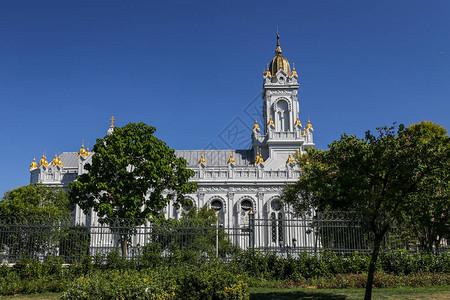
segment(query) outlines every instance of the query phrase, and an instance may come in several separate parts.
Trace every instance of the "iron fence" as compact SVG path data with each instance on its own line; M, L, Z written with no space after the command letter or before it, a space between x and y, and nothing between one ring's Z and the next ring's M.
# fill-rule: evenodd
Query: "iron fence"
M222 224L209 220L154 220L132 219L100 219L87 225L77 224L70 218L53 219L49 218L22 218L0 217L0 262L13 262L24 255L41 260L48 256L60 256L67 262L79 261L84 255L106 254L115 249L125 251L129 259L150 251L158 251L163 255L169 255L179 251L193 251L209 257L230 257L240 249L258 249L262 251L275 251L281 255L296 255L301 252L319 252L325 249L342 253L351 253L357 251L370 251L372 247L370 232L362 217L353 213L340 213L332 212L327 214L307 213L290 218L274 215L268 219L255 219L253 215L249 215L248 223L240 224ZM420 238L415 235L412 228L392 226L391 230L387 233L383 242L384 247L390 249L406 249L410 251L421 251ZM445 240L440 248L449 248Z

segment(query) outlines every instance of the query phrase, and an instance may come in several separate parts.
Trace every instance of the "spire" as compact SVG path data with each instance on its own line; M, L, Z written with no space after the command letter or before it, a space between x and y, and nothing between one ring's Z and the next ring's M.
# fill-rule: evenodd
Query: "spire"
M280 38L280 36L278 32L278 28L277 30L277 47L275 53L277 56L281 56L282 52L282 51L279 40Z

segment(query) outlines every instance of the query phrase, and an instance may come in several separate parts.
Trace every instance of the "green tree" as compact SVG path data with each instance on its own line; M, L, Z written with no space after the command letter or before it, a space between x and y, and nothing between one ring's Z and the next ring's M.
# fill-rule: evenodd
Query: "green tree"
M67 193L61 188L48 187L40 184L31 184L6 192L0 204L0 251L4 251L8 253L10 261L25 255L35 256L49 254L56 246L60 237L57 224L60 220L64 220L71 215L68 206L69 202Z
M408 221L417 211L417 202L422 200L417 196L427 178L431 178L442 172L448 172L449 138L433 135L426 139L419 133L413 130L407 130L401 124L396 132L395 127L388 127L378 128L380 134L376 136L367 131L364 139L360 139L353 136L342 135L341 139L330 144L327 151L314 149L308 150L307 154L297 157L297 161L303 173L298 182L285 188L283 195L284 201L299 211L306 209L315 208L321 211L332 210L355 211L367 216L367 222L373 242L373 250L368 272L368 278L365 299L371 299L372 289L375 267L383 238L393 224L401 225Z
M180 204L180 199L184 199L183 195L196 191L196 184L188 182L189 178L195 174L192 170L187 169L185 159L175 157L175 152L162 141L154 136L155 128L142 123L130 123L123 127L114 127L114 132L97 141L93 148L92 164L85 164L86 173L78 176L77 180L69 185L70 191L69 195L72 203L77 204L87 213L91 207L104 222L108 223L111 229L115 228L119 219L128 218L125 225L130 227L128 232L124 227L120 229L122 248L122 255L126 255L128 237L132 234L133 228L144 223L148 217L163 218L162 211L169 201L173 200L176 204Z
M425 145L432 143L437 143L439 150L445 154L439 157L443 163L447 163L447 168L436 168L428 175L418 184L418 190L411 199L416 207L416 209L411 217L411 223L414 225L417 236L422 242L422 248L429 252L437 251L440 245L442 239L450 240L450 167L448 141L447 130L443 127L430 121L423 121L419 123L410 125L407 129L410 134L415 136L419 136L418 143ZM430 151L427 155L432 156L437 154Z
M69 206L68 193L61 188L49 187L39 184L30 184L6 192L0 204L0 216L5 217L28 218L32 217L53 218L65 217L70 215Z

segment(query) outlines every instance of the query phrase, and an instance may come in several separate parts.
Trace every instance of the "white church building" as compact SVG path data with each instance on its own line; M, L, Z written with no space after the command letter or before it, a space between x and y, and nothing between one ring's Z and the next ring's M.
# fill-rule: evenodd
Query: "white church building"
M309 121L303 126L299 119L300 112L298 92L299 88L298 75L294 68L292 69L287 59L283 55L277 34L277 47L275 51L275 57L271 60L267 70L263 74L263 88L262 95L264 124L259 124L255 121L251 137L251 149L231 150L176 150L176 156L184 158L195 173L191 180L199 185L195 193L186 195L196 207L206 206L217 209L222 225L239 227L248 225L248 213L253 212L256 219L288 220L292 217L278 200L282 189L286 184L296 182L301 174L293 159L293 155L297 151L301 153L314 146L313 137L313 127ZM77 152L65 152L48 163L45 154L39 162L33 161L30 168L30 182L67 188L69 182L74 181L78 175L85 172L84 165L91 162L93 153L83 147ZM75 220L83 224L96 222L95 212L87 218L78 207L74 211ZM183 208L177 209L169 203L165 210L166 218L180 218ZM283 235L282 231L278 231L267 238L268 242L278 243L278 240L290 240L276 235ZM109 134L114 130L113 117Z

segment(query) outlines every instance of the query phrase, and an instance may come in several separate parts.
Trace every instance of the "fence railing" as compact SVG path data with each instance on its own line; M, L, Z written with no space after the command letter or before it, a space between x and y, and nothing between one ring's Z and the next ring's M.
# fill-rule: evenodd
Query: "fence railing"
M43 260L46 256L59 256L70 262L79 260L86 255L106 254L112 250L126 248L127 257L132 258L149 251L159 251L164 255L169 255L178 251L188 251L200 252L209 257L219 256L230 257L239 249L258 249L262 251L275 251L282 255L295 255L303 251L318 252L326 249L342 253L350 253L356 251L370 251L372 247L370 234L363 218L355 214L347 213L304 214L295 218L286 218L281 214L272 213L268 219L255 219L253 215L249 215L248 223L225 225L207 219L193 220L100 219L87 226L78 224L69 218L52 219L29 218L25 219L0 217L0 262L13 262L24 255ZM405 249L411 251L422 251L420 240L409 227L393 227L384 238L383 247L391 249ZM444 241L440 248L448 248L447 241Z

